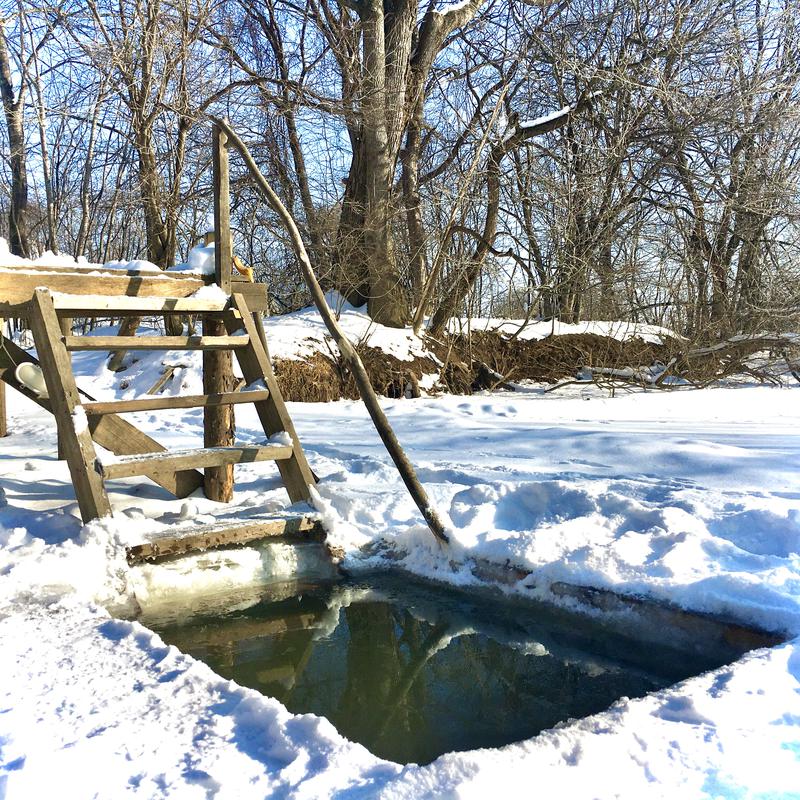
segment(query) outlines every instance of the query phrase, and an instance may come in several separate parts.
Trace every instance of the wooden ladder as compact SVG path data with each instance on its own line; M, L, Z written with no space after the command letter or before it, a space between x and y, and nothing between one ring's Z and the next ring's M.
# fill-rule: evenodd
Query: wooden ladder
M307 462L276 381L260 321L252 315L242 294L235 294L228 300L207 300L191 298L131 297L89 297L77 295L53 295L45 288L36 289L30 304L30 321L63 451L70 471L83 522L112 514L104 480L140 475L153 477L192 469L269 460L275 460L291 502L309 501L315 478ZM247 386L239 392L167 397L151 397L106 402L84 401L79 393L72 368L70 352L86 350L231 350L236 356ZM151 452L117 456L104 462L98 457L90 429L99 417L130 412L233 405L253 403L267 438L283 433L283 440L257 445L200 448L188 450ZM201 314L222 319L226 334L214 336L162 336L158 337L62 335L58 316L137 316L166 313Z

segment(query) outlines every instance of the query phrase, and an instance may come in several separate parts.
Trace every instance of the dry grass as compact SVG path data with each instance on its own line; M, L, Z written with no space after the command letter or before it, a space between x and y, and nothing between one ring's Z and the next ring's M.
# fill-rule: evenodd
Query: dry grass
M356 400L359 396L355 382L341 361L320 353L305 360L275 360L274 367L279 386L286 400L306 402L326 402L344 398ZM404 361L375 348L360 346L358 350L373 386L378 394L393 398L419 395L418 381L425 375L438 373L439 367L432 358L420 358Z
M419 396L419 382L425 375L437 375L441 389L454 394L469 394L482 389L493 388L503 380L514 382L532 380L555 384L573 378L581 368L613 368L649 366L657 362L671 364L670 373L700 384L737 372L752 372L745 362L759 346L753 342L719 351L689 357L692 351L686 342L665 338L663 344L654 344L636 337L623 341L595 334L564 335L537 340L508 339L495 332L474 332L469 336L452 336L440 341L428 340L433 356L404 361L373 347L358 346L359 353L377 393L392 398ZM358 399L358 394L354 380L342 362L328 355L318 353L305 360L277 360L274 365L279 384L287 400L307 402L326 402L343 398Z
M666 363L679 348L679 342L670 340L661 345L646 342L638 337L623 341L594 334L572 334L536 340L508 339L494 332L474 332L470 337L454 336L447 343L437 345L437 355L445 362L450 361L454 366L444 375L451 391L462 393L467 385L473 389L486 387L475 384L481 363L499 375L511 381L532 380L553 383L573 377L581 367L615 367L649 365L657 361Z

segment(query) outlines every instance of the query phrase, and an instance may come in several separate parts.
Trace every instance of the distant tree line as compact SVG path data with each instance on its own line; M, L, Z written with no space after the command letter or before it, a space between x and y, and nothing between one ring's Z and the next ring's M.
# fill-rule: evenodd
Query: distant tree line
M793 0L462 0L299 0L50 0L0 0L0 86L5 124L0 127L0 231L16 255L31 256L48 250L86 256L92 262L144 257L163 268L181 260L211 225L209 113L226 117L245 139L302 230L317 274L381 323L443 330L453 316L633 320L663 324L696 338L796 326L800 302L800 10ZM301 277L279 224L234 156L232 196L235 251L269 284L277 309L289 311L307 302Z

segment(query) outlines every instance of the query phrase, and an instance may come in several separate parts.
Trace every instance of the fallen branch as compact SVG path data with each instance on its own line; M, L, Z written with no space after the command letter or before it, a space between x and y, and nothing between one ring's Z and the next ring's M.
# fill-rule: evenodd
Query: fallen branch
M779 334L761 333L754 334L740 334L732 336L727 339L708 346L687 351L685 355L687 358L715 354L719 354L731 349L737 350L746 345L756 345L758 349L773 349L800 345L800 334L794 333Z
M309 257L296 224L292 217L259 169L247 147L226 121L209 115L212 120L241 155L269 204L281 219L290 237L292 246L300 264L307 286L325 324L353 376L358 389L375 427L410 493L431 531L438 540L447 543L449 539L442 524L416 474L413 466L403 450L387 418L380 405L363 364L355 348L339 326L333 313L326 301L322 290L312 268Z

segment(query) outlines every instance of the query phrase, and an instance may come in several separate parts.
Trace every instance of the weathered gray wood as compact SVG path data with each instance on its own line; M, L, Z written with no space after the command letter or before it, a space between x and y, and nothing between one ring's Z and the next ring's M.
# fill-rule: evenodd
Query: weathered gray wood
M192 294L207 284L201 276L185 277L178 279L167 278L160 274L148 273L140 276L116 275L105 275L93 276L84 274L23 272L14 270L0 269L0 313L13 308L15 313L2 313L7 317L20 315L19 306L30 302L37 287L45 286L53 292L88 295L139 295L169 297L184 297Z
M238 276L233 276L232 282L231 293L240 293L245 297L248 306L251 311L265 312L269 313L269 299L266 284L251 282Z
M227 138L215 125L212 138L213 153L214 240L215 256L215 282L226 294L230 296L232 280L232 244L230 222L230 195ZM235 438L235 421L232 406L205 406L204 411L204 442L206 446L217 447L233 444ZM203 388L206 393L230 393L234 388L231 353L203 352ZM225 464L205 470L205 496L217 502L229 502L233 499L234 477L232 465ZM221 320L207 315L203 319L203 332L207 335L221 335L226 328Z
M208 468L226 464L251 463L272 460L278 461L290 458L293 453L292 445L233 446L160 452L151 456L141 455L120 458L116 461L104 464L99 463L97 469L100 475L106 479L120 478L146 474L148 470L156 470L164 469L172 471L189 468Z
M325 533L319 521L304 516L286 519L251 522L244 522L238 525L215 524L192 529L191 533L167 538L158 537L158 540L126 548L126 554L129 565L133 565L147 561L155 562L171 556L203 551L216 547L235 545L241 545L263 539L283 536L307 541L320 541L324 539Z
M116 455L122 456L165 451L164 447L139 429L117 415L89 417L89 428L95 442ZM8 385L47 411L53 413L49 400L42 399L17 381L14 373L16 365L25 362L39 364L38 360L20 348L7 338L3 338L0 350L0 385ZM172 494L180 498L187 497L203 484L203 475L199 471L193 469L176 472L154 471L146 473L148 477ZM79 393L84 397L90 397L84 392Z
M182 272L151 272L133 273L114 271L96 274L71 268L36 269L27 267L23 270L0 265L0 315L7 318L26 315L26 304L30 302L36 287L47 287L52 292L88 297L81 308L75 304L65 310L73 316L88 316L99 296L133 300L140 298L145 305L154 298L180 299L187 298L202 287L214 282L214 275L199 275ZM252 311L264 311L268 309L267 286L234 276L231 283L235 289L245 295ZM116 315L137 314L135 307L128 312L123 309ZM142 313L150 313L150 308L145 308Z
M206 300L193 298L167 297L97 297L89 299L80 295L57 295L53 297L56 310L60 316L69 313L75 316L83 316L89 314L99 316L105 313L115 316L133 315L138 316L150 314L177 313L193 314L224 311L229 303L225 300Z
M70 317L59 317L59 323L60 329L63 336L69 336L72 332L73 319ZM66 456L63 444L61 440L61 436L57 431L57 459L61 461L66 459Z
M49 292L45 289L38 289L34 292L29 320L47 385L50 404L56 419L60 439L69 468L83 522L111 515L111 509L99 471L99 464L87 420L80 410L80 399L68 353L63 345L58 321Z
M4 437L8 435L7 410L5 383L0 383L0 437Z
M4 437L8 435L7 411L6 394L5 383L0 380L0 437ZM4 319L0 317L0 336L3 337ZM0 339L0 344L3 340L1 337Z
M151 270L141 270L131 269L125 270L108 268L101 264L93 265L57 266L38 263L34 264L27 263L23 265L6 264L0 263L0 270L15 271L19 273L29 273L33 272L57 274L82 275L93 278L106 276L115 277L123 276L136 277L166 277L181 280L186 278L187 272L171 272ZM189 277L201 277L193 274L189 273Z
M232 268L232 246L230 222L230 197L227 137L216 125L213 131L213 173L215 248L215 281L226 294L231 294Z
M156 381L145 393L149 395L154 395L161 391L161 389L165 386L167 382L171 380L177 367L173 365L168 365Z
M234 293L232 300L233 307L238 310L240 319L229 316L226 321L230 335L241 325L249 337L251 346L245 349L237 349L235 353L245 380L248 384L263 379L270 393L269 399L254 404L263 428L268 437L285 430L295 443L293 458L278 464L284 484L292 502L311 499L310 489L316 482L301 447L275 378L268 352L258 331L258 326L242 294Z
M177 396L168 396L148 398L139 398L128 400L84 403L84 409L88 415L97 415L126 413L167 409L211 407L250 403L266 400L269 396L269 390L253 390L253 391Z
M159 350L227 350L247 347L249 341L247 336L146 336L142 337L132 336L67 336L65 341L67 351Z

